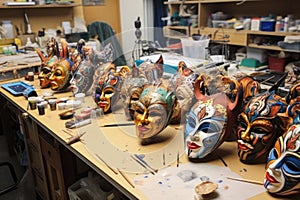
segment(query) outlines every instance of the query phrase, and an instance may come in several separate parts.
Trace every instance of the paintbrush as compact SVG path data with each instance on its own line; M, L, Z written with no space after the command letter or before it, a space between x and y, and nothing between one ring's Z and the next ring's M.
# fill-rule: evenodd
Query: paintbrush
M124 126L131 126L136 124L132 123L116 123L114 124L108 124L100 125L100 127L109 127Z
M159 170L155 169L152 167L145 161L141 158L138 156L140 155L134 154L135 157L149 168L153 171L157 173L158 171Z
M155 175L155 172L150 169L142 162L136 158L132 155L131 154L131 158L139 164L148 171L152 174Z

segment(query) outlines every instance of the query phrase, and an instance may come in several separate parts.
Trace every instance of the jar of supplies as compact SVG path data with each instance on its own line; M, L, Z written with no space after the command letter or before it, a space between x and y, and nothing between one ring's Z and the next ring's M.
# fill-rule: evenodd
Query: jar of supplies
M14 29L12 24L10 20L3 20L2 22L2 26L5 30L6 31L5 36L5 38L14 38Z

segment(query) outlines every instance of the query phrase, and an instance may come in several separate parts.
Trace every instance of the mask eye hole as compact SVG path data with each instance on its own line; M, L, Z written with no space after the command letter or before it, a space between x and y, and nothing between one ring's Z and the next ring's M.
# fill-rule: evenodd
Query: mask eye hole
M200 128L201 130L202 131L206 133L214 133L218 131L218 129L214 124L210 123L203 123Z
M108 91L105 91L105 95L103 95L107 98L111 98L114 94L114 91L110 90L106 90Z
M291 159L291 160L286 161L284 165L283 164L284 171L285 171L290 174L294 174L295 172L299 172L300 169L299 168L296 163L295 159Z
M266 132L269 132L260 127L255 127L252 129L254 133L255 132L257 134L266 134Z
M240 127L245 128L247 127L247 123L245 122L243 118L239 117L238 119L238 123Z
M153 112L149 112L149 117L160 117L161 115L161 113L155 112L151 111Z
M135 111L139 114L141 115L145 112L141 109L137 109Z
M181 101L182 99L183 101L185 97L181 95L179 95L178 94L177 99Z

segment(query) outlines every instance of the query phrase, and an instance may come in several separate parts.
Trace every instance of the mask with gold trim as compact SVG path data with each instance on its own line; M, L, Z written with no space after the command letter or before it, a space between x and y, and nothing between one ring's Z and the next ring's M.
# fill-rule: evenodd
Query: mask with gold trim
M120 67L122 68L118 71L120 72L115 72L115 65L112 65L108 64L110 65L105 65L105 67L102 72L101 70L100 77L97 78L97 83L94 90L94 100L99 108L102 108L104 113L108 113L112 111L112 107L117 103L120 97L121 88L123 83L123 80L129 72L130 68L126 66Z
M144 86L144 85L148 83L146 79L142 78L126 78L123 83L120 97L121 97L123 104L122 103L125 113L125 114L128 120L133 120L134 118L134 113L137 101L139 101L139 98L143 90Z
M139 100L136 105L136 109L134 115L134 121L136 128L136 133L138 138L142 139L146 139L151 138L157 135L163 131L168 125L171 118L175 100L175 96L172 91L169 91L167 86L161 83L154 83L151 85L147 85L140 96Z
M70 81L72 77L71 72L72 65L73 63L68 59L62 59L54 66L51 74L49 78L49 79L51 82L51 89L57 91L63 91L67 89L70 85Z
M275 91L267 91L256 96L250 99L248 103L244 107L238 118L239 123L237 128L238 146L238 154L241 161L245 163L257 163L266 162L266 159L269 152L274 145L278 137L282 135L285 131L289 122L289 117L285 114L287 106L286 101L275 93Z
M289 95L287 95L287 100L289 103L286 113L290 118L290 126L286 132L281 136L277 140L274 147L270 151L267 161L265 177L264 183L264 187L271 193L281 195L285 195L300 194L300 92L299 83L290 89Z
M42 88L46 88L50 87L51 81L49 78L51 75L53 67L59 62L58 58L55 56L53 56L46 62L44 66L41 67L40 72L38 76L38 78L40 82L40 87Z

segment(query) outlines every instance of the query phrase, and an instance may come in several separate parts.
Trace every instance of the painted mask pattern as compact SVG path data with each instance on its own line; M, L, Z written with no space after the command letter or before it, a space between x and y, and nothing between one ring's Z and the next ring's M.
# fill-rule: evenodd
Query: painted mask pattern
M275 193L281 195L300 194L300 124L293 124L288 130L285 134L278 139L273 149L270 151L267 163L267 168L265 176L264 187L271 193Z
M242 162L250 163L254 163L265 162L266 157L276 141L278 137L282 135L286 128L283 117L280 116L284 114L287 106L286 102L273 92L265 92L254 97L244 106L243 110L238 117L238 125L237 130L239 157Z
M226 108L225 106L215 102L213 98L205 101L199 101L194 105L192 107L188 115L186 124L184 132L185 146L185 151L189 158L203 158L216 149L223 140L223 137L225 133L226 123L227 119Z
M146 86L140 96L139 100L136 104L136 109L134 115L134 122L136 127L136 131L138 138L142 139L146 139L155 136L164 130L164 129L168 124L171 117L174 104L175 97L173 93L169 91L163 84L159 83L160 84L155 84Z

